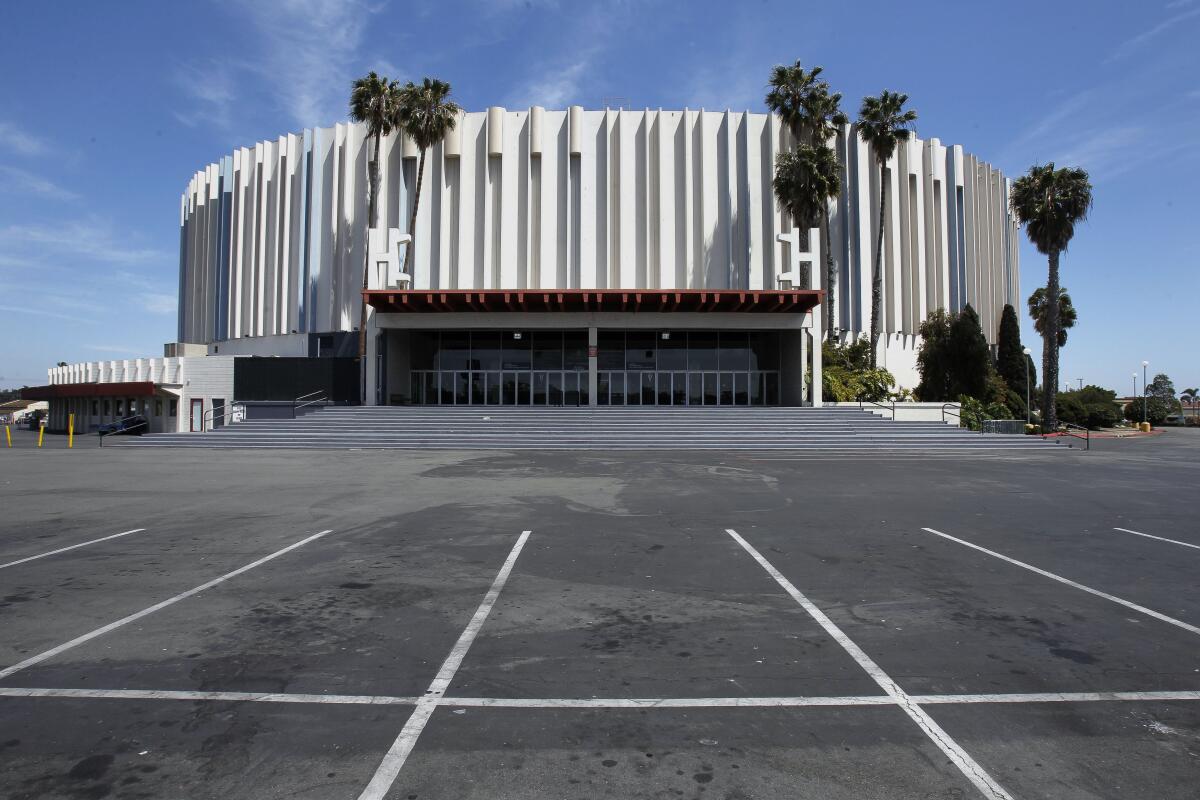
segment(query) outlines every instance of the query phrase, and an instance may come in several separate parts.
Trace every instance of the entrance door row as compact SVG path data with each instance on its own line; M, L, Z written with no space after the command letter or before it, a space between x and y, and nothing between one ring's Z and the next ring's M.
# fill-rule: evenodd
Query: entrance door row
M721 406L779 405L779 371L602 371L597 374L597 405L662 406ZM583 406L589 405L588 373L581 371L465 371L415 370L411 373L413 403L427 405Z

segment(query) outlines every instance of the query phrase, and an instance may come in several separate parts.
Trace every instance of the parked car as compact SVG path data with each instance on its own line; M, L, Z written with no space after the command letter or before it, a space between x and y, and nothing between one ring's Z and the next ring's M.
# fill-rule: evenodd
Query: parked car
M115 422L101 425L98 429L99 436L123 434L124 435L141 435L148 431L148 421L143 415L134 415Z

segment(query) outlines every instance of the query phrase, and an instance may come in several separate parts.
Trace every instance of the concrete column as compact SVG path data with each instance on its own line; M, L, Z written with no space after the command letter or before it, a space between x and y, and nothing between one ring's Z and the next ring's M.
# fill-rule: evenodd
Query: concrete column
M372 308L368 306L368 317L366 323L366 347L364 356L365 364L359 366L366 369L365 394L362 400L362 405L377 405L377 361L378 345L377 340L378 330Z
M799 395L800 399L797 405L807 405L808 397L804 389L804 382L809 369L809 351L807 331L803 329L797 332L799 351L798 368L799 366L799 377L798 381L800 385ZM781 404L790 405L790 403L785 403L782 394L782 384L781 387Z
M818 305L812 312L811 374L812 378L811 401L814 408L822 408L823 390L822 368L823 364L822 343L824 328L822 322L822 308Z
M593 326L588 328L588 386L589 406L598 406L598 358L597 354L598 340L598 329Z

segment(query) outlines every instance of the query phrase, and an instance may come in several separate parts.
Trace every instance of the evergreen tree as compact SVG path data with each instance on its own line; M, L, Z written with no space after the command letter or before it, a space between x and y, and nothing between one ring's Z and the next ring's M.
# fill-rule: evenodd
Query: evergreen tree
M952 319L944 309L940 308L933 312L921 323L919 331L922 343L918 355L918 369L921 379L915 391L918 400L929 402L936 401L945 401L950 399L949 370L947 355Z
M951 397L956 399L960 394L982 399L985 395L991 366L990 350L981 328L978 315L969 303L951 325L947 343L949 368L949 388Z
M1023 352L1017 315L1012 305L1006 304L1003 310L999 327L997 361L996 368L1000 376L1011 390L1017 394L1023 401L1026 395L1026 357Z

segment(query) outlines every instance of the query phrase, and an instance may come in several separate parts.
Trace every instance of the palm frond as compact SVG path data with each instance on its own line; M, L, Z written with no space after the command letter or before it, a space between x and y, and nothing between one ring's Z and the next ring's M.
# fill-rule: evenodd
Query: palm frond
M1009 201L1011 211L1020 223L1025 225L1029 239L1041 253L1065 252L1073 236L1076 224L1085 220L1092 206L1092 186L1086 171L1072 167L1056 168L1054 162L1043 165L1033 165L1027 174L1014 181Z

